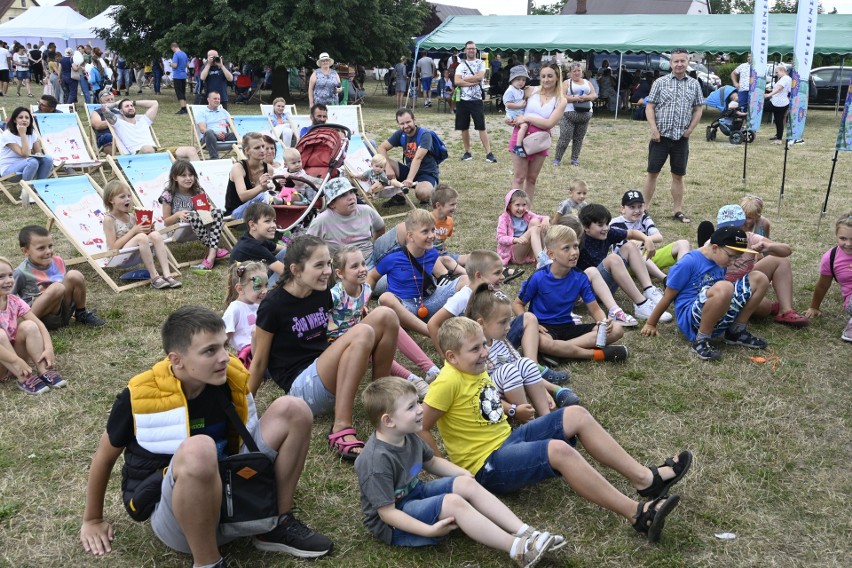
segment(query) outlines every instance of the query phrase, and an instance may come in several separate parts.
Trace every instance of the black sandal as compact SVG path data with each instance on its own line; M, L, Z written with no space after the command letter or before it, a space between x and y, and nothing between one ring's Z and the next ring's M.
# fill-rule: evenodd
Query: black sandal
M645 489L637 490L637 492L642 498L654 499L667 495L671 487L684 477L691 466L693 456L690 452L686 450L677 455L678 460L676 463L673 458L667 458L662 465L649 467L653 477L651 485ZM658 469L666 466L671 467L675 474L673 478L663 480L659 474Z
M687 224L691 223L691 219L685 216L685 214L681 211L677 211L672 215L673 220L678 221L682 223Z
M666 517L671 513L678 504L680 499L678 495L662 497L650 501L640 502L637 507L637 513L633 518L636 520L632 526L638 532L647 536L649 542L654 543L659 541ZM647 510L643 507L649 503ZM658 508L658 503L661 503Z
M521 269L505 267L503 270L503 275L504 279L503 282L506 283L518 278L523 275L525 271Z

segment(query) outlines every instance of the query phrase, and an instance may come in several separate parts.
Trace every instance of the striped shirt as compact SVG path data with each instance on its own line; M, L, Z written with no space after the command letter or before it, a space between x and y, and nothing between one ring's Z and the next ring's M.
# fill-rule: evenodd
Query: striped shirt
M686 76L682 79L677 79L674 74L668 74L655 81L647 100L654 105L656 124L661 136L675 140L679 140L687 129L691 121L693 108L705 104L699 82L695 79Z

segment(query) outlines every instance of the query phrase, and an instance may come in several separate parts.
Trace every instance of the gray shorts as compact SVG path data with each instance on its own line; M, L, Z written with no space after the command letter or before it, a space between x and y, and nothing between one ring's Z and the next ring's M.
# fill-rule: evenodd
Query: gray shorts
M610 291L610 292L614 293L618 288L618 284L617 284L608 268L605 267L604 262L602 262L596 267ZM622 258L623 263L627 266L627 260Z
M165 545L174 550L188 554L192 553L172 508L172 500L175 481L172 475L171 462L163 479L160 499L151 516L151 526L155 534ZM250 433L257 444L259 450L271 460L275 460L279 453L268 446L262 437L260 429L260 422L258 421ZM231 541L240 536L252 536L251 533L234 536L224 536L221 532L221 526L217 528L216 538L219 546ZM240 448L240 453L247 453L249 449L244 445Z
M314 415L329 414L334 411L336 396L328 391L320 378L317 369L317 360L316 360L300 373L293 382L290 390L288 394L300 398L306 402Z

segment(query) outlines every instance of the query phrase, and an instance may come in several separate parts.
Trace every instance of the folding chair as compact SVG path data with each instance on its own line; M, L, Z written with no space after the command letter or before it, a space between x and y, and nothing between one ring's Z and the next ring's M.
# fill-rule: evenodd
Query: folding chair
M261 114L268 117L273 113L273 105L269 104L259 104L260 108ZM285 112L291 115L299 115L295 104L290 104L285 106Z
M192 131L192 139L199 155L203 158L204 154L203 152L206 146L203 135L198 126L196 119L196 115L203 112L205 105L187 105L188 112ZM216 145L218 152L232 153L236 153L237 141L217 141ZM228 121L230 130L236 134L236 129L234 128L233 121L229 119Z
M256 132L269 135L277 140L275 161L282 164L283 158L284 146L273 127L268 118L260 115L232 115L232 121L235 133L240 141L247 133ZM247 159L242 148L239 144L236 151L238 159Z
M113 138L114 152L116 149L120 155L132 155L124 144L120 139L115 130L113 125L109 124L108 126ZM155 147L160 148L161 145L152 124L149 129L153 142L154 140Z
M328 122L334 124L339 124L350 129L353 135L358 134L364 135L365 131L363 118L360 105L333 105L328 107Z
M76 108L74 103L58 103L55 109L61 113L72 114L76 114ZM35 115L36 113L40 113L38 104L31 104L30 107L31 114Z
M102 153L107 156L107 152L103 152L102 148L97 146L97 133L92 125L91 114L100 109L102 105L98 103L90 103L85 105L86 113L86 124L87 124L91 142L90 141L91 146L98 154ZM112 151L112 155L114 155L116 146L115 144L111 144ZM115 135L113 131L113 139L115 139Z
M234 163L232 159L221 159L215 160L191 161L198 176L198 182L207 194L213 205L223 211L225 211L226 195L231 169ZM231 216L226 216L223 234L231 245L235 245L237 240L234 234L230 231L230 227L239 226L245 222L241 219L235 219Z
M104 269L128 269L141 263L138 247L129 247L118 250L108 250L102 228L104 212L101 189L88 174L60 178L26 181L22 183L37 205L49 219L48 228L55 224L77 250L81 256L65 260L66 265L88 263L95 271L116 292L147 285L148 281L139 281L127 284L120 284ZM179 275L176 261L169 250L168 263Z
M388 219L405 216L408 212L388 215L382 215L373 202L373 198L367 193L371 184L357 177L371 167L371 161L375 151L367 140L360 135L354 134L350 137L349 146L344 163L345 172L365 203L370 204L383 218ZM407 194L402 194L408 206L412 209L416 208L415 204L411 201Z
M56 163L60 163L64 166L83 170L89 173L97 171L105 184L107 179L103 169L104 161L96 158L94 153L89 145L90 140L84 133L83 127L79 117L76 113L35 113L36 127L44 153L53 157Z

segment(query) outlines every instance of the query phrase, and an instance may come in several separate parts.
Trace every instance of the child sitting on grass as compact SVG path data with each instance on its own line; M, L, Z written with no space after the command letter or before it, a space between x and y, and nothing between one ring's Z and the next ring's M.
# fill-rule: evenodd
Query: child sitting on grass
M355 464L361 495L361 503L365 525L376 538L389 545L415 547L434 545L444 540L449 533L457 528L478 542L507 553L519 566L530 567L539 561L545 553L561 548L566 542L562 536L539 531L519 519L506 505L476 482L468 471L437 455L416 434L422 430L423 407L419 404L414 386L396 376L376 380L363 391L362 399L367 416L375 430ZM438 478L428 481L419 480L419 473L424 470Z
M832 279L837 280L840 286L845 309L850 318L841 336L842 341L852 342L852 210L849 210L838 218L835 227L837 245L825 253L822 257L819 268L820 276L814 289L810 307L804 314L809 318L814 318L821 315L820 306L831 285Z
M42 321L49 331L68 325L72 315L78 323L94 327L101 327L106 323L92 311L86 309L87 287L83 274L76 270L66 270L64 261L59 255L55 255L53 239L46 228L36 225L28 225L21 229L18 237L21 250L26 258L14 269L14 283L11 293L19 297L32 308L33 315Z
M44 324L32 313L31 309L23 300L11 293L14 282L12 263L0 256L0 363L6 369L0 369L0 383L14 377L17 385L25 394L40 395L52 388L66 387L66 382L54 368L55 358L51 338ZM36 369L36 374L26 360L31 360Z
M408 188L403 186L399 180L395 179L389 179L385 170L387 163L386 157L380 154L376 154L372 157L370 167L361 174L356 177L371 184L366 192L372 197L393 197L401 192L408 193Z
M436 227L435 248L439 253L449 273L455 275L463 274L463 268L466 264L468 255L452 253L447 250L447 241L454 233L454 220L452 216L456 209L458 201L458 192L447 184L441 183L436 188L431 198L432 212Z
M714 337L723 336L725 343L744 346L755 349L764 349L768 342L751 334L746 328L750 318L762 301L769 286L768 278L761 271L752 271L733 283L725 279L726 268L746 253L754 252L747 248L748 240L744 232L732 226L727 226L715 231L705 245L684 255L669 272L663 297L641 330L643 336L657 336L657 323L661 314L674 302L677 326L691 343L693 352L702 360L718 360L722 353L710 342Z
M659 244L663 242L663 236L650 217L645 211L645 205L644 198L641 192L636 190L629 190L623 196L621 202L621 211L622 215L611 220L610 227L615 227L626 230L636 230L651 238L654 243ZM645 261L649 276L664 281L666 274L662 271L673 266L682 255L692 249L688 240L681 239L656 250L653 256ZM618 252L620 245L614 251Z
M137 224L133 209L133 205L130 188L123 182L113 179L104 187L103 200L106 210L103 221L103 229L106 239L107 247L112 250L119 250L126 247L138 247L143 264L149 273L151 287L157 289L181 287L182 283L171 275L169 264L169 256L161 233L153 229L153 220L146 224ZM162 270L162 275L159 274L151 251L152 247Z
M770 237L771 222L762 215L764 204L763 199L754 195L747 195L742 199L740 204L746 216L746 222L743 227L744 231L753 233L766 238Z
M228 288L225 303L226 308L222 317L225 324L225 330L230 344L237 356L247 369L250 368L252 357L252 346L257 315L258 306L267 294L267 271L263 263L252 261L243 263L235 263L231 265L228 275Z
M579 254L579 246L576 233L568 227L556 225L547 232L544 244L552 263L533 273L529 279L523 282L518 296L513 303L513 310L516 316L522 316L527 305L547 332L541 334L539 350L543 353L562 358L602 361L626 361L629 352L625 346L612 344L623 336L622 326L609 320L598 305L588 277L576 267ZM597 324L575 324L572 314L573 307L578 298L582 299ZM606 346L598 347L596 343L599 322L606 322ZM509 339L516 346L520 340L518 334L510 331Z
M570 182L568 189L568 197L560 203L555 212L551 218L551 224L556 224L561 217L568 215L578 216L581 209L587 205L586 199L588 191L588 184L584 181L579 179L575 179Z
M519 189L511 189L505 196L505 208L498 219L497 234L497 251L504 265L512 264L533 264L535 260L532 255L531 238L533 233L538 232L543 236L549 227L549 221L547 217L533 213L529 209L530 200L527 193Z
M636 319L647 319L663 294L652 283L644 260L654 257L656 245L651 238L640 231L630 229L626 230L609 226L612 214L601 204L590 204L581 210L579 218L585 232L577 266L581 271L591 267L597 268L610 290L620 287L634 303L634 315ZM644 253L631 241L622 245L618 253L611 253L611 248L627 239L642 241L645 249ZM641 291L634 282L628 270L628 265L641 285ZM665 313L662 318L663 322L671 321L672 315Z
M276 222L276 216L274 208L266 203L253 202L244 211L243 217L248 229L238 240L231 252L230 259L232 263L242 263L251 261L264 262L268 270L269 287L274 286L278 278L284 271L283 259L287 249L283 244L275 242Z
M423 405L422 430L420 434L437 456L441 454L430 431L436 424L451 462L471 472L484 488L496 494L511 493L544 480L559 476L581 497L620 515L651 542L659 540L666 518L679 503L679 495L669 495L670 490L689 470L693 456L688 450L666 460L664 465L648 468L641 465L622 448L585 408L578 405L557 409L514 430L510 427L493 383L486 372L487 360L486 340L479 324L463 316L446 321L439 332L439 341L445 362L443 370L432 384ZM644 501L634 500L621 493L596 471L574 447L579 438L590 457L623 475Z

